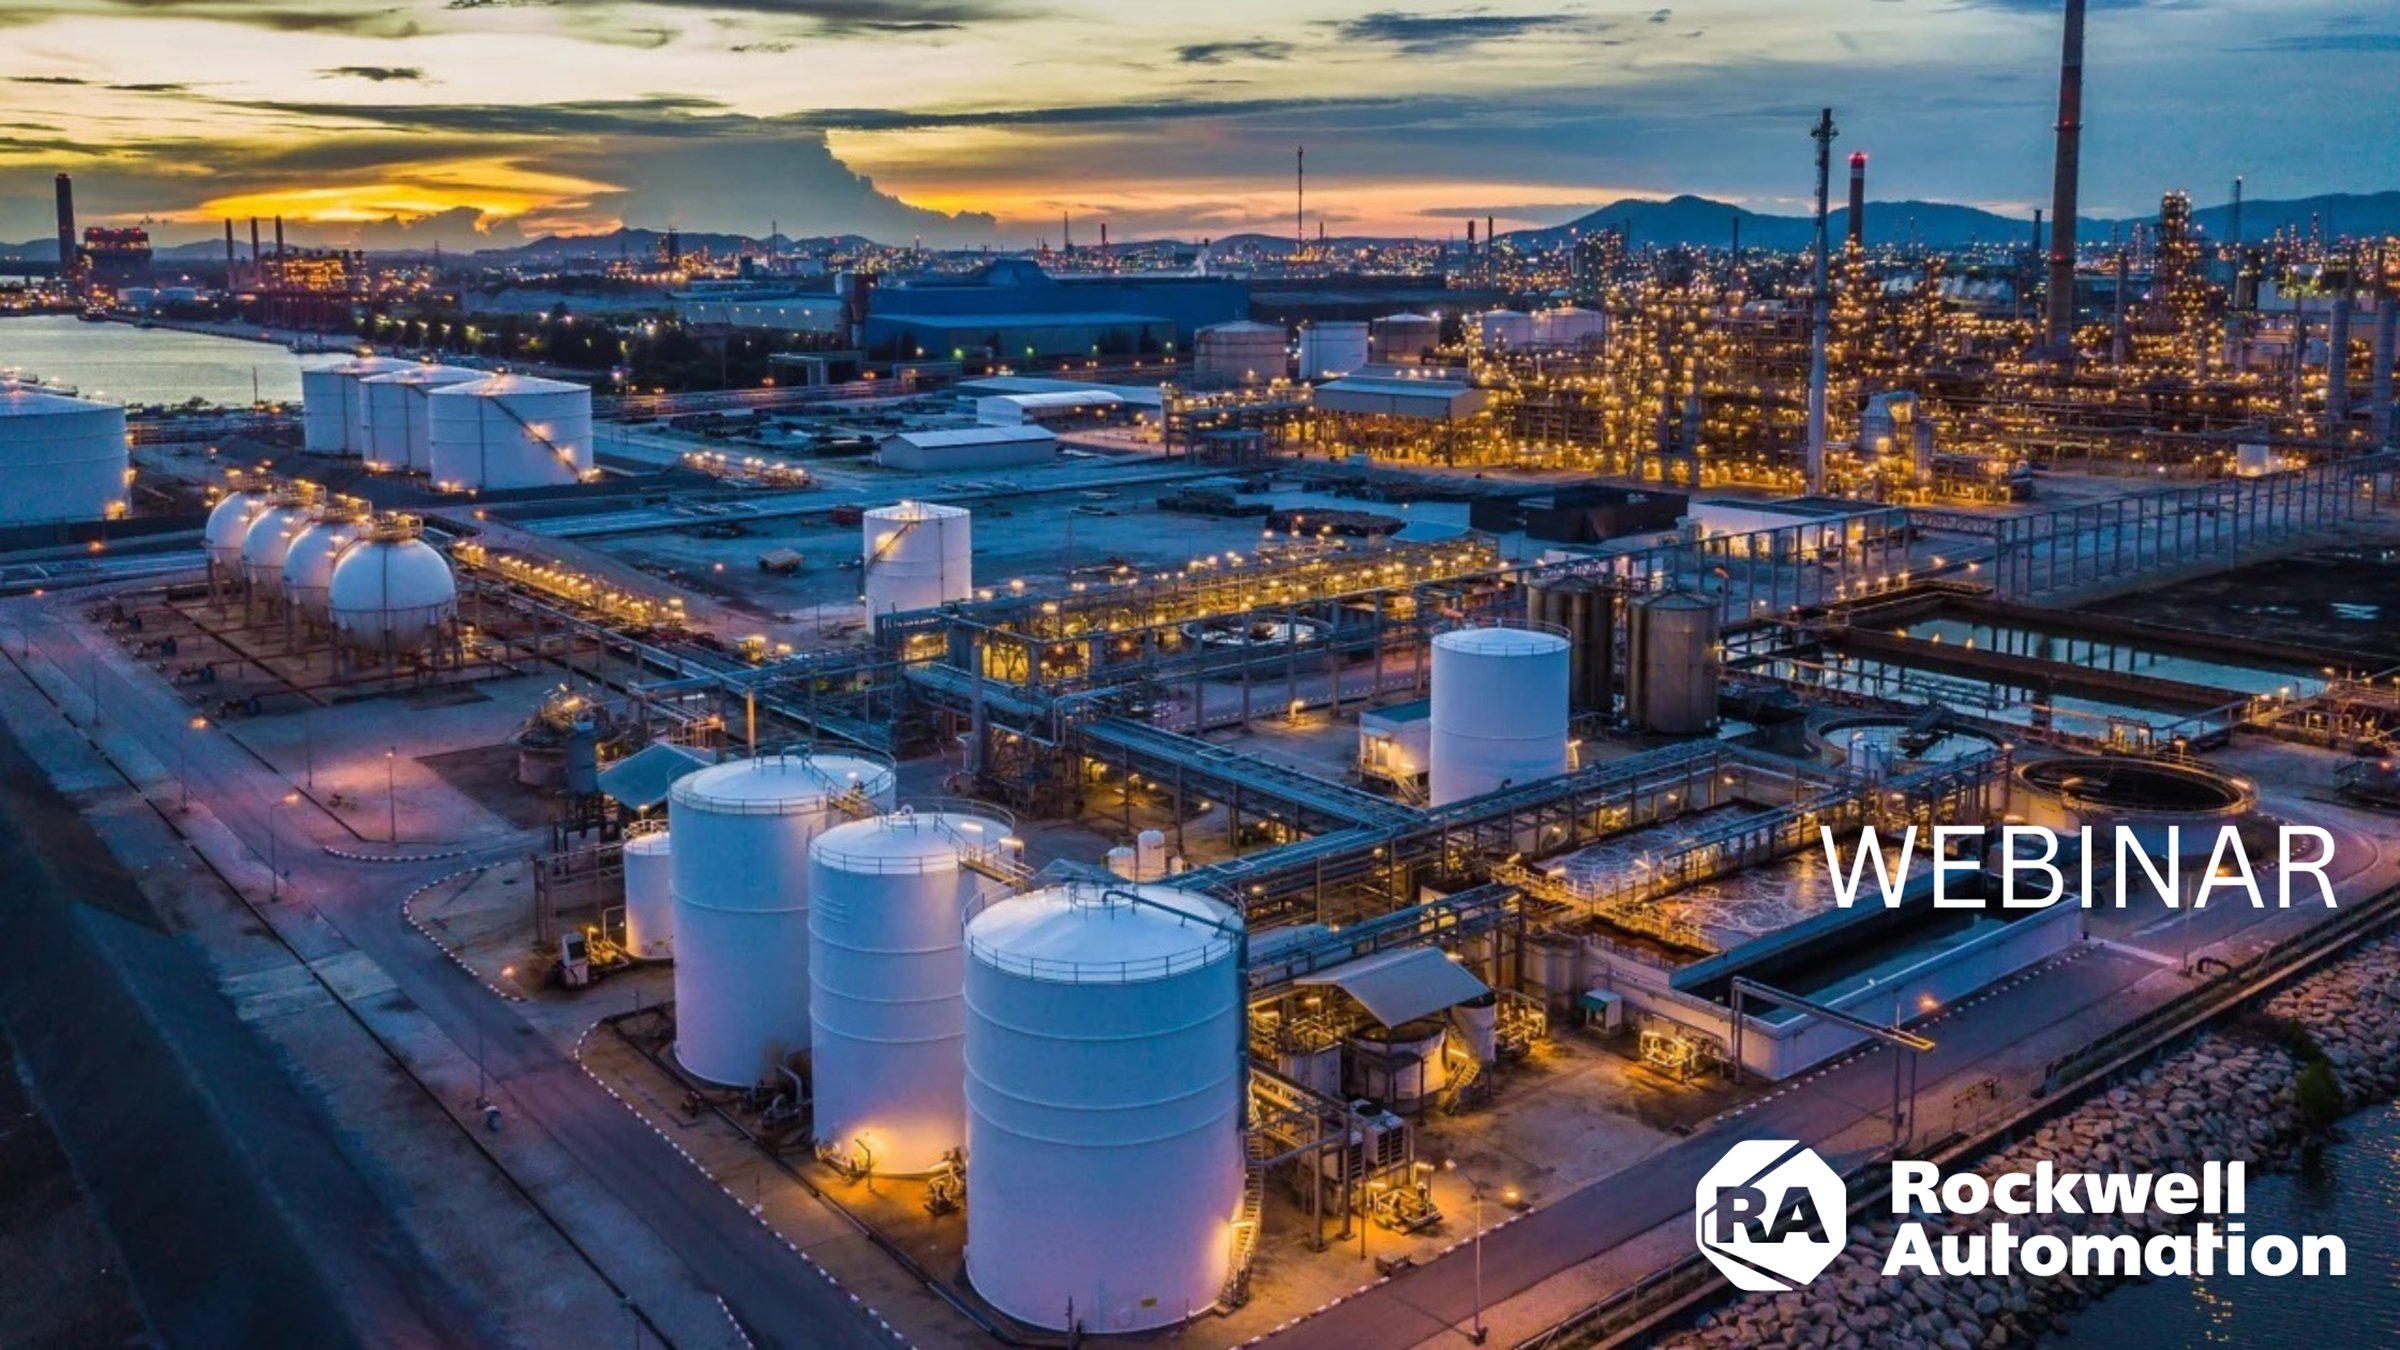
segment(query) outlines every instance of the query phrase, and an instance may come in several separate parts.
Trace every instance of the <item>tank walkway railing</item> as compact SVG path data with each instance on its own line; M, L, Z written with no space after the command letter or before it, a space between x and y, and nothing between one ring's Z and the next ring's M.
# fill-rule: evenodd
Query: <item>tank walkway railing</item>
M1255 964L1247 971L1252 999L1267 997L1295 984L1301 977L1392 948L1432 944L1440 940L1471 936L1495 928L1515 912L1521 892L1514 886L1493 881L1369 919L1326 936L1322 941L1277 952L1270 962Z
M1191 737L1124 718L1108 717L1082 723L1076 729L1077 736L1131 756L1141 772L1172 778L1179 773L1219 787L1223 796L1235 791L1280 802L1348 824L1404 829L1422 823L1423 814L1394 800L1315 777L1301 771Z
M1651 902L1687 883L1677 879L1647 877L1619 886L1589 887L1567 877L1544 874L1517 862L1496 862L1489 868L1494 882L1515 887L1534 899L1556 904L1624 930L1692 951L1713 952L1716 947L1696 926Z

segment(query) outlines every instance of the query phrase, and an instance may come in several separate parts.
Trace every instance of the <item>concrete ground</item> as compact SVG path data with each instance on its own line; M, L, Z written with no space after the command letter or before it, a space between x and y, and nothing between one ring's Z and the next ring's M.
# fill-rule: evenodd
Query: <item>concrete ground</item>
M122 1258L41 1108L5 1034L0 1034L0 1174L10 1181L0 1192L0 1271L0 1343L29 1350L70 1350L102 1344L130 1344L147 1333Z

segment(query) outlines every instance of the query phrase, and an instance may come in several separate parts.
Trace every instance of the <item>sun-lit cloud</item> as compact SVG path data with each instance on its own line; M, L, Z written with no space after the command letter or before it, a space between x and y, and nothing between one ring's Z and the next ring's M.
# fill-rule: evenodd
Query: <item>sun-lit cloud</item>
M1873 150L1878 198L2032 203L2046 191L2056 47L2056 0L1214 0L1207 7L1066 0L20 0L0 8L0 242L46 234L49 174L69 169L90 220L189 223L256 210L372 238L393 220L424 231L678 224L688 228L855 230L943 242L1020 242L1056 229L1058 212L1109 216L1115 234L1291 229L1291 152L1308 146L1310 218L1338 231L1439 235L1482 213L1532 225L1620 196L1689 193L1787 211L1808 194L1808 120L1834 103L1846 148ZM2095 0L2091 25L2085 195L2097 211L2138 212L2170 186L2198 190L2247 172L2254 193L2384 188L2400 180L2400 142L2387 135L2389 0Z

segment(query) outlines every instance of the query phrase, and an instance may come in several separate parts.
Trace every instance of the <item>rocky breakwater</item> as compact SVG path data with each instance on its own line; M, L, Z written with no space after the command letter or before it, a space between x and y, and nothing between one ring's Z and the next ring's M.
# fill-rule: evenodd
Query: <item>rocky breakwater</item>
M2038 1128L2029 1138L1982 1158L1972 1169L1989 1177L2050 1161L2058 1172L2200 1173L2203 1162L2246 1161L2255 1169L2280 1164L2325 1135L2342 1114L2390 1098L2400 1089L2400 941L2386 937L2294 986L2225 1028L2204 1033L2183 1049ZM1880 1347L1962 1350L2030 1343L2043 1333L2066 1330L2065 1313L2108 1292L2122 1277L2021 1274L1945 1277L1881 1274L1898 1222L1887 1214L1851 1227L1849 1248L1819 1280L1801 1291L1753 1296L1714 1312L1664 1344L1681 1348ZM2039 1214L1926 1220L1936 1251L1943 1233L1979 1232L2002 1216L2019 1236L2134 1235L2188 1231L2197 1220L2149 1211L2123 1215Z

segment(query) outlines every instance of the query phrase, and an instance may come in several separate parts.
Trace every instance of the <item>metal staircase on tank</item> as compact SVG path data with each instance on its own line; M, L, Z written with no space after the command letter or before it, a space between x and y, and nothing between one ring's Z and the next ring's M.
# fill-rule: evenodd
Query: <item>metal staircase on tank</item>
M1484 1065L1472 1054L1452 1057L1447 1080L1436 1101L1436 1109L1447 1115L1461 1115L1473 1101L1483 1095L1476 1090L1478 1084L1484 1082Z
M1276 1153L1276 1145L1266 1132L1254 1129L1244 1132L1246 1162L1242 1203L1230 1233L1231 1250L1229 1265L1218 1303L1226 1312L1237 1309L1249 1302L1251 1279L1263 1216L1267 1163Z

